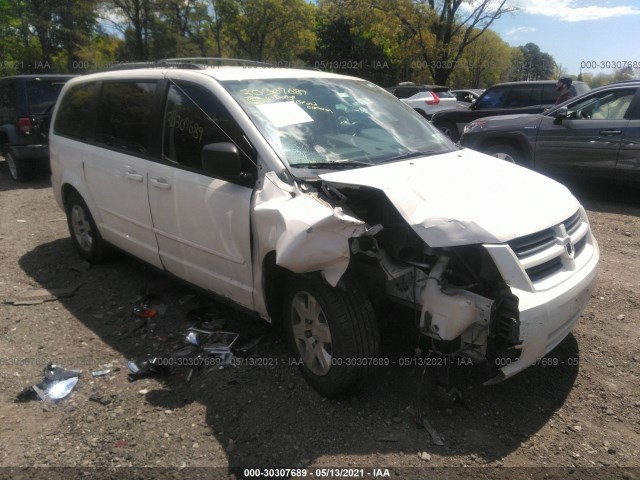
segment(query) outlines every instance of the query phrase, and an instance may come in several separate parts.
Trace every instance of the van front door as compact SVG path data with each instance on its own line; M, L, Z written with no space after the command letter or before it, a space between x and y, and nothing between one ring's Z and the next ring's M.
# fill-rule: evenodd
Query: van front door
M213 94L197 86L174 83L169 87L164 111L161 161L155 164L149 172L149 201L161 259L165 268L172 273L200 287L228 298L247 307L252 307L253 286L251 261L250 216L252 189L208 176L201 168L201 152L204 145L217 142L242 141L242 136L238 137L238 129L227 111Z

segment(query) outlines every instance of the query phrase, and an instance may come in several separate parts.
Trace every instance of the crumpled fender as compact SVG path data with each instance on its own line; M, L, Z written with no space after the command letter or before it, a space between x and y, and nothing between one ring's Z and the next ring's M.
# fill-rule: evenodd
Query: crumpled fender
M263 187L257 191L254 200L254 233L257 237L261 252L276 251L276 264L297 273L320 271L329 284L336 285L348 267L350 255L348 238L361 236L367 232L365 222L346 213L339 207L334 207L312 194L303 193L279 179L274 173L265 174Z

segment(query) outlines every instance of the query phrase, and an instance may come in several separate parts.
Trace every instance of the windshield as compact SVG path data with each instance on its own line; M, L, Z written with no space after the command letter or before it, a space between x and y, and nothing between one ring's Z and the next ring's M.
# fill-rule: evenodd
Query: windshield
M226 81L224 85L239 103L281 158L292 168L350 168L360 166L368 166L415 156L442 153L453 151L456 147L436 129L400 101L372 83L351 79L316 78L312 79L281 79Z

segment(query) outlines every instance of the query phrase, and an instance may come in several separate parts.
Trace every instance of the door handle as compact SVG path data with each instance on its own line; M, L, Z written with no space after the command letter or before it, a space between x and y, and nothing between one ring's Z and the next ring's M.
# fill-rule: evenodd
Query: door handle
M127 170L125 174L126 177L134 181L139 182L143 182L144 178L144 176L140 174L139 174L134 170Z
M615 130L610 129L606 130L602 130L600 131L600 135L605 136L610 136L619 135L623 132L620 130Z
M151 184L157 188L164 189L168 190L171 189L171 185L166 179L161 177L159 178L151 177L149 181Z

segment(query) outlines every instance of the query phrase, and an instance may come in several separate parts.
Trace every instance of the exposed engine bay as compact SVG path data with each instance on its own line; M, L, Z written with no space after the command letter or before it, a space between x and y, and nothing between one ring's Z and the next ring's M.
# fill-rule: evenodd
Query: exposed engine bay
M447 356L463 356L479 363L486 361L492 366L501 363L494 360L505 356L514 362L519 356L519 326L517 298L513 296L501 277L491 258L481 245L474 245L433 248L426 244L403 218L381 190L368 187L337 186L324 182L319 185L318 196L335 207L340 207L348 214L365 221L369 228L366 235L349 239L351 258L349 269L365 282L369 291L406 306L419 313L418 329L421 334L430 338L433 351Z

